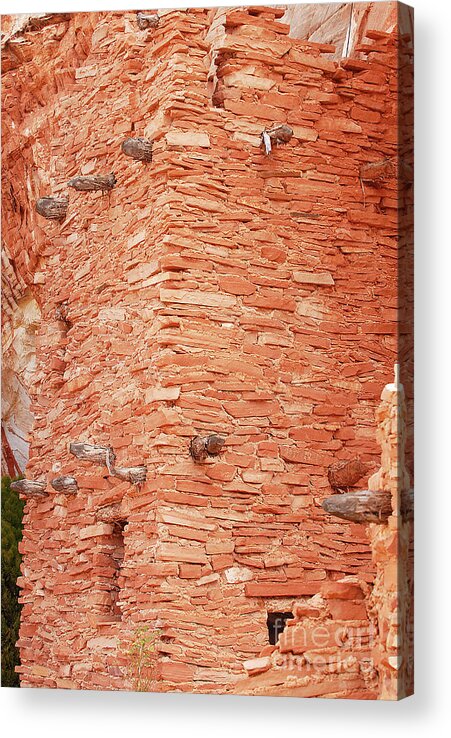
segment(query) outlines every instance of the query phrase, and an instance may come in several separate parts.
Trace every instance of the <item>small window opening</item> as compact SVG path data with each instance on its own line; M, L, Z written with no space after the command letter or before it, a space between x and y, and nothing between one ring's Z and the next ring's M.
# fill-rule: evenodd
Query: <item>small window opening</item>
M267 623L269 639L269 643L275 646L286 625L287 620L291 619L295 616L290 612L269 612L267 618Z
M111 542L111 547L110 551L112 573L111 580L111 587L110 592L111 602L110 609L112 614L117 617L121 617L121 610L119 606L119 602L120 588L119 579L121 575L121 570L124 559L124 531L127 521L115 521Z

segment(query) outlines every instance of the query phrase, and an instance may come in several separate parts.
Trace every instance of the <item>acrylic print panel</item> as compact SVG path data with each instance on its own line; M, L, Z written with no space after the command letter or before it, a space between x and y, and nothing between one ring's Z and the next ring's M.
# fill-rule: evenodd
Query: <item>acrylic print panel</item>
M12 15L3 17L3 371L2 468L4 475L5 569L3 683L17 686L83 690L125 690L394 700L413 692L412 617L413 470L412 79L413 19L410 7L391 2Z

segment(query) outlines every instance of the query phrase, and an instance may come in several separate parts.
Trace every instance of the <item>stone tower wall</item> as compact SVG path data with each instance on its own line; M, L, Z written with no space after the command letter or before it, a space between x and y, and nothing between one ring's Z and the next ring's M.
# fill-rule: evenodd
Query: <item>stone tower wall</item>
M23 686L129 689L128 650L142 624L159 631L156 677L160 688L226 692L243 676L243 661L257 655L268 641L267 611L290 611L294 600L315 595L324 584L352 574L371 585L375 571L364 526L333 520L322 511L320 501L331 493L328 469L339 462L361 460L364 478L378 467L379 452L374 435L374 413L381 388L390 377L397 350L397 33L374 32L351 59L329 60L330 47L291 38L276 9L167 11L156 29L139 31L133 12L74 14L55 23L11 37L4 49L3 233L10 257L40 308L42 318L36 332L37 367L32 390L33 427L27 478L48 481L48 497L27 502L24 521L20 671ZM113 446L119 468L146 464L148 481L138 486L113 478L106 468L75 459L68 447L74 440ZM211 433L223 433L227 442L221 455L197 464L188 454L191 437ZM115 173L118 182L109 194L78 192L66 188L71 176ZM34 210L36 198L46 195L69 195L68 216L62 224L42 219ZM139 163L122 155L121 142L130 135L153 140L153 162ZM291 125L294 137L265 155L259 134L277 124ZM76 477L79 489L74 497L55 493L49 481L62 474ZM370 182L361 167L385 161L383 177Z

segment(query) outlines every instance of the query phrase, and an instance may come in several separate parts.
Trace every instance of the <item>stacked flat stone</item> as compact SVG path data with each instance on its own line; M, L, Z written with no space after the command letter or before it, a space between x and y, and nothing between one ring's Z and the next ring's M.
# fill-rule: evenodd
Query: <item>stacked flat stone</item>
M365 526L329 518L319 503L332 493L327 472L334 463L360 458L371 473L380 461L374 433L374 410L397 353L397 182L393 172L374 186L360 178L361 166L396 156L398 129L397 91L398 33L383 34L352 60L332 61L329 47L292 38L276 7L259 12L230 9L170 11L142 42L132 14L73 14L58 41L37 30L22 51L29 72L24 78L21 65L4 68L5 175L21 208L5 203L3 232L20 277L36 291L43 314L37 333L37 366L32 391L34 423L27 474L32 478L76 477L79 492L30 500L25 507L21 588L20 673L23 686L99 689L129 689L128 652L140 624L162 633L155 676L157 690L230 692L245 675L242 663L258 655L268 641L267 610L291 611L295 599L309 598L349 576L371 585L375 570ZM114 171L118 182L108 195L71 191L70 215L63 225L38 217L25 184L32 171L43 191L58 192L76 170L83 178ZM68 453L73 438L88 439L115 450L117 469L147 466L147 480L138 487ZM214 433L228 439L220 455L196 463L189 453L189 439ZM143 167L120 152L121 141L136 136L152 141L152 165ZM261 131L287 124L294 135L266 156L261 144ZM55 318L56 306L66 302L70 324ZM29 137L23 146L25 118Z

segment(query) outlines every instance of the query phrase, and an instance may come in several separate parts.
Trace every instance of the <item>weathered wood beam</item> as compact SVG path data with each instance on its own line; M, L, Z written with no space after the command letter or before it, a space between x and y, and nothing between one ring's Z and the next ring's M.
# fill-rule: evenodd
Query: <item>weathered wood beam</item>
M38 214L48 219L61 221L65 219L67 213L68 203L68 198L47 197L47 196L37 200L36 203L35 208Z
M195 461L204 461L209 456L214 456L220 453L225 442L225 438L216 434L212 434L204 437L196 436L191 440L189 449L192 457Z
M270 154L273 146L279 143L287 143L293 135L293 129L285 124L275 126L271 129L265 129L261 135L262 144L264 145L266 154Z
M51 481L51 486L58 492L65 494L75 494L78 490L78 486L77 482L75 478L70 476L61 476L56 478Z
M273 144L280 143L288 143L293 135L293 129L289 126L285 124L275 126L271 129L267 130L267 132Z
M328 468L328 476L329 482L332 488L337 489L347 488L355 485L367 472L367 466L360 461L360 459L355 459L351 460L346 460Z
M145 14L141 12L137 12L136 16L137 24L140 30L145 30L149 28L155 28L159 25L160 17L156 14Z
M149 162L152 161L152 142L144 138L127 138L121 145L122 152L126 155L136 160Z
M337 494L325 499L321 504L324 510L330 514L343 519L359 523L385 523L392 513L391 494L385 491L377 491L363 490L341 494ZM413 518L413 489L402 493L401 514L406 521Z
M11 489L12 489L22 495L32 498L44 497L48 496L48 492L46 490L46 483L38 481L23 479L11 482Z
M93 445L82 442L76 442L74 443L70 443L69 450L77 459L88 461L92 463L106 466L110 472L114 468L115 456L113 449L109 446L103 446Z
M69 450L74 456L79 459L106 466L110 475L118 478L124 481L128 481L134 484L141 484L146 481L147 473L147 468L145 465L119 468L115 467L116 456L111 446L105 446L93 445L82 442L70 443Z
M117 181L114 172L107 175L77 176L67 182L68 186L73 188L78 191L95 191L99 190L104 191L112 190Z
M145 482L147 477L147 467L143 465L142 466L130 467L119 468L115 467L111 470L112 475L124 481L128 481L134 484L141 484Z

